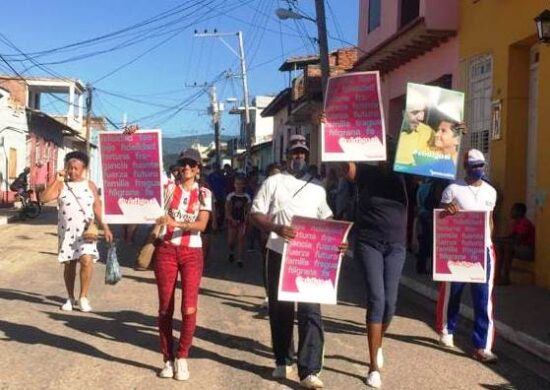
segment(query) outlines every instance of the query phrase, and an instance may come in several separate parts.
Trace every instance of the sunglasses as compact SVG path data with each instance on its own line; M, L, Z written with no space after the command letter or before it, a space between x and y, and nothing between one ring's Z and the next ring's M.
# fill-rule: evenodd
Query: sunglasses
M485 164L483 163L478 163L474 164L470 164L469 167L471 169L477 169L484 168Z
M188 167L193 168L197 167L198 163L196 161L189 159L182 159L184 160L180 160L179 164L181 167L190 166Z

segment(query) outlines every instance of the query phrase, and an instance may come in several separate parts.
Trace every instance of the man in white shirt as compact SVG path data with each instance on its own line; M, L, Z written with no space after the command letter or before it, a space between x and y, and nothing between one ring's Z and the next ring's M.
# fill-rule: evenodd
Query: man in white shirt
M278 284L280 275L283 249L285 240L292 240L295 236L295 230L290 226L293 215L323 219L331 218L332 213L326 201L326 192L319 182L309 174L306 159L309 149L303 136L294 134L290 139L288 149L287 172L276 174L266 179L263 183L254 199L251 211L252 220L261 229L269 234L266 259L267 271L268 305L273 348L277 367L273 372L273 378L285 378L291 372L294 354L293 330L295 303L278 301ZM323 383L318 376L322 367L324 341L320 305L300 302L297 306L298 330L298 373L302 387L313 389L323 387Z
M465 156L464 164L466 176L464 180L460 180L448 186L443 192L441 202L449 214L453 215L460 210L475 211L487 211L489 215L486 228L486 234L488 238L487 255L487 283L470 283L474 312L474 325L472 340L475 349L473 357L484 363L492 363L497 361L497 357L491 351L494 341L493 294L495 267L495 258L493 245L491 240L492 226L492 214L498 197L496 191L492 186L482 179L484 175L485 159L482 153L475 149L470 149ZM458 319L461 296L465 283L449 282L440 283L439 295L436 312L436 329L440 336L440 344L450 348L454 347L453 334L456 329Z

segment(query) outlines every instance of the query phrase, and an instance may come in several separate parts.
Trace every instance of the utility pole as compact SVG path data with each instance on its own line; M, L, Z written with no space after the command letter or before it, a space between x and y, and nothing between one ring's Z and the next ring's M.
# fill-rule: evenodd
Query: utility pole
M328 44L326 24L325 7L324 0L315 0L316 14L316 19L318 34L320 54L321 74L322 78L323 98L325 97L326 90L328 79L330 76L330 70L329 57Z
M237 33L239 41L239 49L242 79L243 85L244 102L245 116L245 143L246 149L245 170L248 174L250 164L251 154L251 147L252 139L250 121L249 97L248 90L248 83L246 65L244 49L243 39L243 35L241 31Z
M215 160L219 167L221 165L220 146L220 115L218 103L217 98L217 94L216 87L212 86L210 89L211 108L210 108L214 130L215 155Z
M245 138L246 153L245 170L247 171L249 167L249 162L251 150L251 143L252 139L250 123L251 123L250 116L249 98L248 87L248 82L243 37L243 33L239 31L235 33L219 33L215 29L213 33L209 33L206 31L203 33L199 33L195 30L195 37L215 37L219 39L233 54L239 58L240 62L242 83L243 85L243 95L245 118ZM224 40L224 37L229 36L234 36L236 35L239 41L239 50L238 52Z
M91 133L91 128L90 124L92 107L92 102L93 94L92 96L93 88L90 83L86 83L86 93L87 91L86 102L86 152L89 157L91 149L90 143Z
M315 0L316 14L316 21L318 32L320 58L322 85L322 96L324 101L326 93L328 81L330 74L330 69L328 45L325 10L324 0ZM322 135L321 127L320 123L317 134L317 150L318 154L317 159L317 164L321 167L322 145L323 143L321 139Z

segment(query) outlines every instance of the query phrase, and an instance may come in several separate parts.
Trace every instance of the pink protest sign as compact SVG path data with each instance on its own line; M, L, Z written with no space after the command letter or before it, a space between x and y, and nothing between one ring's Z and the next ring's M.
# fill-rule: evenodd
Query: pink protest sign
M486 229L488 225L488 213L483 211L461 211L454 215L445 215L444 210L434 210L434 245L433 268L433 277L435 281L446 281L480 283L486 283L487 244Z
M337 300L337 289L341 258L338 247L346 239L352 224L347 222L328 220L323 220L294 216L291 224L297 234L295 238L285 245L279 283L278 297L279 301L288 301L336 304Z
M362 72L350 73L329 78L324 104L325 121L322 125L322 161L381 161L386 160L385 131L380 87L379 72Z
M103 220L108 223L132 224L151 223L157 218L162 215L163 195L161 180L162 176L161 151L161 136L159 130L142 130L132 134L124 134L120 132L99 132L99 149L101 158L102 182Z

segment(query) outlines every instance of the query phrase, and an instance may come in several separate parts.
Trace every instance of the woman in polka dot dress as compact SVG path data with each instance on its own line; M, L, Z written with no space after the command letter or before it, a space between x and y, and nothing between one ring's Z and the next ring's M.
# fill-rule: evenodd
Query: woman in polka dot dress
M57 199L58 203L58 226L59 248L58 258L59 262L64 264L64 277L68 298L61 308L62 310L71 311L77 304L81 311L87 312L92 310L88 297L88 292L93 271L93 265L99 258L96 241L88 241L83 238L83 234L89 221L101 220L101 205L95 184L85 178L85 171L88 165L88 158L86 154L81 152L71 152L65 156L66 171L58 173L57 177L44 191L41 197L42 201L46 202ZM74 292L77 262L80 263L80 295L77 303ZM112 242L113 237L108 225L103 224L104 235L108 243Z

